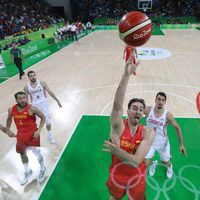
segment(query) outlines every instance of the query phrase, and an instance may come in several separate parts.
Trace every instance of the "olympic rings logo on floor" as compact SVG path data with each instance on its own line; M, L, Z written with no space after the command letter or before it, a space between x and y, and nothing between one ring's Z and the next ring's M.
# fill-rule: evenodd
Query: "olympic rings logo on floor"
M146 181L147 185L151 188L156 191L156 196L155 194L154 200L159 200L159 199L161 192L162 192L166 200L170 200L169 196L167 194L168 191L172 190L176 184L177 181L180 181L181 185L188 191L194 194L194 200L199 200L200 190L198 190L196 186L188 179L184 177L183 176L183 171L189 168L192 172L192 169L198 169L200 172L200 166L194 165L186 165L179 169L178 175L175 175L175 173L171 179L166 179L161 187L158 182L154 177L148 176L147 175ZM141 180L144 176L142 173L140 168L136 168L137 167L134 163L128 162L121 162L117 164L116 164L112 170L110 176L111 174L111 179L114 184L119 188L124 189L127 191L128 196L130 200L134 200L129 191L131 189L139 184ZM128 181L127 185L123 185L117 182L114 175L117 168L118 168L123 165L127 165L132 166L137 170L137 174L134 176L130 177L129 181ZM165 165L161 164L157 164L159 165L163 167ZM169 186L170 181L172 182Z

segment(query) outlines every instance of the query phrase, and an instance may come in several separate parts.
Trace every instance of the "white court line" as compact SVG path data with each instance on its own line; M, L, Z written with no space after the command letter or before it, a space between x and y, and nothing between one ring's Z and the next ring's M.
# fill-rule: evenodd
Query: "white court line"
M168 39L182 39L190 37L190 38L194 36L192 35L195 35L197 30L195 29L197 28L187 29L175 29L171 28L173 29L163 29L165 30L164 34L166 34L163 36L168 36L167 40ZM169 36L169 33L166 32L170 31L168 32L173 31L184 31L182 30L187 31L192 33L188 34L184 34L182 33L181 35L172 37ZM161 29L162 31L164 30L162 29Z
M200 87L196 86L183 85L177 84L173 84L157 83L137 83L135 84L128 84L128 86L144 86L142 85L147 86L160 86L175 87L191 88L194 89L200 89ZM102 89L112 87L117 87L118 85L119 84L115 84L113 85L109 85L96 87L88 88L72 92L74 93L78 93L92 90Z
M168 92L164 92L167 94L171 94L169 95L175 96L189 102L190 103L196 106L196 102L194 102L182 96L178 95L174 93ZM136 94L147 93L155 93L159 91L138 91L136 92L126 93L125 97L128 97L126 96ZM112 100L108 102L103 108L100 113L103 114L105 110L109 107L111 103L113 103L114 100Z
M39 200L40 196L41 195L49 180L59 161L60 161L61 156L62 158L63 153L65 150L70 140L73 135L73 134L75 131L83 116L84 115L81 115L78 120L75 126L74 127L74 128L71 134L69 134L70 136L66 142L65 145L62 150L55 164L52 169L52 170L49 175L47 179L40 192L40 193L39 195L38 193L38 198ZM34 199L32 200L36 200L36 193L34 193L32 197L34 197Z
M174 87L192 88L193 89L200 89L200 87L196 86L183 85L177 84L172 84L156 83L137 83L135 84L128 84L128 86L144 86L142 85L147 86L159 86ZM97 87L89 88L84 89L72 92L72 94L75 94L88 91L102 89L116 87L118 86L118 84L114 84L114 85L101 86ZM0 114L0 116L3 116L7 114L7 112L3 112L5 113ZM57 95L60 96L62 95ZM192 103L194 103L193 101ZM102 114L101 112L100 114Z
M7 79L11 77L1 76L0 77L2 79Z
M122 53L120 52L112 52L114 51L110 52L100 52L94 51L96 52L59 52L59 55L103 55L101 54L106 55L117 55ZM200 54L200 50L198 53L198 51L196 52L171 52L174 54L188 54L186 55L195 54Z
M93 52L60 52L59 54L63 55L61 54L66 55L78 55L76 54L81 55L86 55L91 54L92 55L107 54L115 54L113 55L117 54L121 54L121 52L107 52L103 51L105 52L101 51L103 52L91 51Z

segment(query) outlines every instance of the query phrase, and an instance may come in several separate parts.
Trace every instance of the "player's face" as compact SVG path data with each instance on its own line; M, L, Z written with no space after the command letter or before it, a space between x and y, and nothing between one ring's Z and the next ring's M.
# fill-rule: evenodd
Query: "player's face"
M18 106L22 108L26 107L27 103L27 100L25 95L24 94L22 95L18 95L16 101Z
M35 82L36 80L36 74L35 73L31 73L29 76L29 78L31 82Z
M164 106L166 102L166 101L165 97L164 97L160 95L158 95L155 101L156 105L157 108L160 109L164 108Z
M131 106L129 110L128 108L127 114L128 112L128 117L132 122L135 125L139 124L144 114L144 111L145 109L142 103L138 102L133 102Z

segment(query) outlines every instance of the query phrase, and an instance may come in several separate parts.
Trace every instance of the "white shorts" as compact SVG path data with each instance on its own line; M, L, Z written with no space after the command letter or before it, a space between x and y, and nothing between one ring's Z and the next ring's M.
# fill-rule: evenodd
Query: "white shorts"
M157 145L153 143L153 144L150 149L146 156L145 157L145 158L150 159L154 157L155 151L157 151L159 153L161 161L166 162L167 162L171 159L170 148L169 140L167 138L166 142L163 143L163 145Z
M50 122L50 118L49 105L47 101L43 101L45 102L42 102L38 104L33 104L33 106L35 106L45 115L45 119L46 125L48 125L52 122Z

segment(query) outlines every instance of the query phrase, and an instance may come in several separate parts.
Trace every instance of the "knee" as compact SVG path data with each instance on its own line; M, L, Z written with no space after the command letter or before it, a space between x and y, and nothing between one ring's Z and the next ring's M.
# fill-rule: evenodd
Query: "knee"
M28 157L26 153L21 153L20 156L21 156L21 160L24 162L28 162Z
M162 161L162 162L164 165L169 166L171 165L171 159L168 161Z

